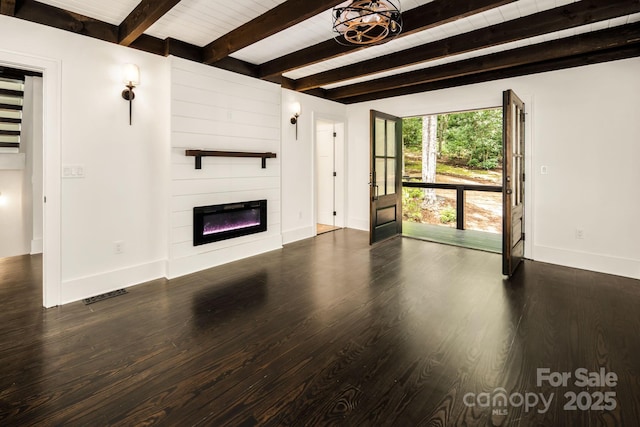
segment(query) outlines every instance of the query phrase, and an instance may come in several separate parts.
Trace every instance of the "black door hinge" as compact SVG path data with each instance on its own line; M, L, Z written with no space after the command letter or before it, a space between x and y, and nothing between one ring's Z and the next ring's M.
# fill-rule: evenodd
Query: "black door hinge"
M334 171L333 174L334 177L337 177L337 172Z
M333 132L333 136L334 138L337 137L337 133L335 132Z
M333 211L333 216L337 216L337 212L335 211Z

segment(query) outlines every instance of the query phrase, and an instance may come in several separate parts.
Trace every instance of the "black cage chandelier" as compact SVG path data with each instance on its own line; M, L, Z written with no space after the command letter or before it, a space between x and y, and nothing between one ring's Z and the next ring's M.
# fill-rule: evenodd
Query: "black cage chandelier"
M399 0L381 0L377 1L363 0L355 0L346 6L338 6L333 9L333 30L336 34L335 38L339 43L347 45L371 45L383 43L397 36L402 31L402 21Z

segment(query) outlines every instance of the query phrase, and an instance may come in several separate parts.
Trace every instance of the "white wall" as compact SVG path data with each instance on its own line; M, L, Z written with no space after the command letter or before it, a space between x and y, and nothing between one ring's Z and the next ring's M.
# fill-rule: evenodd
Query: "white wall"
M27 223L27 212L24 212L23 205L24 169L9 169L9 165L7 168L0 168L0 258L14 256L23 255L29 253L29 244L30 240L26 238L30 223ZM6 154L0 154L0 157L7 156Z
M277 85L178 58L171 58L171 193L170 250L168 278L174 277L282 247L281 222L281 177L280 133L281 89ZM254 200L267 199L268 231L260 233L194 247L193 242L193 207ZM185 157L185 149L263 152L277 153L276 159L266 159L266 169L261 169L261 159L215 157L203 158L201 170L194 169L194 157Z
M394 98L349 106L349 227L366 229L368 221L369 109L375 109L399 116L407 116L500 106L502 90L513 89L527 104L527 209L526 213L528 236L526 257L541 261L636 278L640 278L640 207L637 186L640 181L640 169L636 166L640 155L640 104L637 100L640 94L640 58L619 61ZM584 228L584 240L576 239L576 228ZM539 169L544 165L548 167L548 174L542 176Z
M282 230L284 243L288 243L298 240L315 236L314 187L315 154L314 147L314 122L316 118L326 118L338 121L346 121L346 106L333 102L288 90L282 90L282 191L283 195L282 206ZM298 140L295 139L295 126L290 123L292 112L292 106L295 102L299 102L301 106L301 114L298 120ZM346 145L350 144L347 139Z
M167 251L167 198L169 142L169 69L165 58L20 20L0 15L0 62L13 51L23 55L58 61L61 65L61 104L58 111L44 111L48 115L61 113L62 164L84 165L86 173L85 179L63 179L60 199L62 223L60 304L163 276ZM133 112L133 126L128 125L128 105L122 98L121 66L130 62L138 64L141 71L141 84L136 90ZM124 254L115 254L114 241L124 241Z

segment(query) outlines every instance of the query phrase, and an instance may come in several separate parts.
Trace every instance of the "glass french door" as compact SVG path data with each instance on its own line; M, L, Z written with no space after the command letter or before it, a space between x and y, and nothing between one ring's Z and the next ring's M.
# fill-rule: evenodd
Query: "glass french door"
M372 110L371 114L370 169L370 240L371 244L402 234L402 208L401 204L402 198L401 170L402 152L402 122L400 118Z
M510 277L514 273L524 257L524 241L525 237L524 226L524 187L525 173L524 169L525 139L525 104L513 91L509 90L503 93L503 160L504 164L503 185L503 274Z

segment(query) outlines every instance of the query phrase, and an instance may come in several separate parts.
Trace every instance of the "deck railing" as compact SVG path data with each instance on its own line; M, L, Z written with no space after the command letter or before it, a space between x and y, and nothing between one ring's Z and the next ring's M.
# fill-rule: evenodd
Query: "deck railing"
M457 229L464 230L464 217L465 195L465 191L497 192L500 193L504 190L502 186L467 184L434 183L403 181L402 186L406 188L442 189L447 190L456 190L456 213Z

